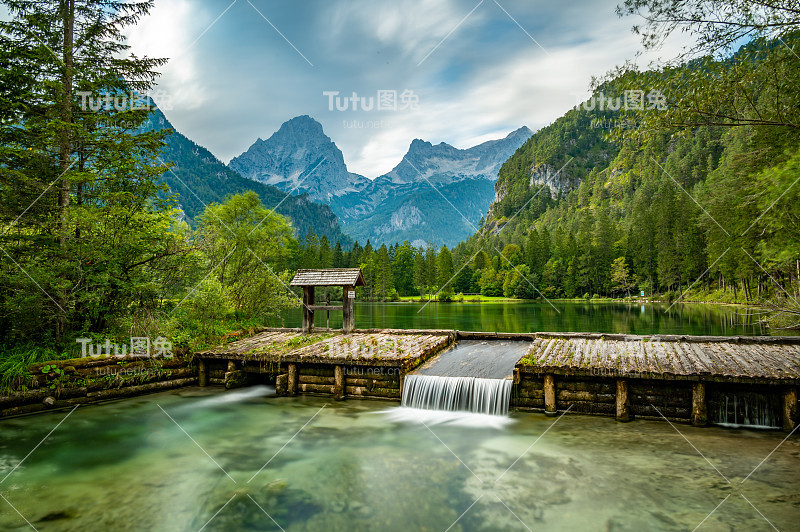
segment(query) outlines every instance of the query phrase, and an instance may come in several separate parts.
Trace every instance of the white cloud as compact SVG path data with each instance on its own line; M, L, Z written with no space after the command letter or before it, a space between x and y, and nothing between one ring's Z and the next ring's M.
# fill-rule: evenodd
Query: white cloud
M206 35L200 36L215 19L218 13L211 13L198 3L187 0L170 0L156 3L148 16L144 17L137 25L126 28L126 34L133 53L158 58L168 58L169 62L161 68L161 75L157 81L158 88L168 93L173 107L184 109L196 109L206 103L208 96L204 79L210 74L202 68L197 45L201 39L210 37Z
M177 129L226 161L242 152L258 137L267 138L284 121L303 113L315 117L341 149L350 170L373 178L387 172L399 163L412 139L421 138L436 143L443 141L462 148L503 136L524 124L534 130L551 122L588 95L589 79L629 60L641 46L630 30L632 19L619 19L613 14L614 0L597 7L595 0L537 6L510 0L501 3L546 50L547 54L491 1L486 1L435 50L421 67L416 66L476 6L477 0L421 0L328 2L307 0L306 9L299 12L293 4L271 3L261 11L315 64L312 68L245 2L236 3L214 26L205 32L231 1L191 0L159 0L152 14L128 32L136 53L174 58L165 69L159 85L174 95L174 110L166 113ZM343 94L374 95L376 89L413 89L420 97L420 110L383 113L328 112L323 90L339 90ZM358 124L384 120L384 127L351 128L345 122ZM668 57L680 47L672 43L662 53Z
M466 148L488 140L500 138L517 128L526 125L534 131L550 123L590 96L589 86L591 75L601 75L633 56L639 45L638 38L629 31L629 21L613 19L606 25L589 24L583 32L581 44L548 48L549 55L533 44L521 48L514 54L474 72L469 79L445 90L431 88L429 97L421 99L421 110L416 113L398 113L389 119L394 125L391 130L371 132L364 146L352 145L347 140L339 144L347 159L352 171L373 177L387 172L400 161L412 138L422 138L435 144L443 141L460 148ZM660 53L668 56L678 50L685 41L673 38L661 51L641 57L639 62L645 65Z
M477 3L472 4L447 0L402 0L384 3L377 3L372 0L359 0L333 4L330 19L331 37L335 45L337 40L348 35L357 34L366 37L385 47L399 50L406 59L413 60L415 64L423 59L452 31L450 38L457 38L454 29L458 26L457 32L468 31L469 27L480 23L484 16L480 9L467 16Z

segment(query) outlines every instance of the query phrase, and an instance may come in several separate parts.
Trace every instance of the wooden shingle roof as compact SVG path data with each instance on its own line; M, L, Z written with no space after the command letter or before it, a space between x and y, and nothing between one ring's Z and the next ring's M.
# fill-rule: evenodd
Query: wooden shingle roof
M331 268L329 269L299 269L291 282L291 286L364 286L365 282L360 268Z

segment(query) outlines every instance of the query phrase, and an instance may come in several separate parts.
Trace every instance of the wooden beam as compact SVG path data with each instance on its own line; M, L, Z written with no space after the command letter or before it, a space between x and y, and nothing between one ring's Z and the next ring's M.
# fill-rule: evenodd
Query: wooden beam
M696 426L706 426L708 423L708 410L707 405L705 383L703 382L697 382L693 384L692 399L692 424Z
M345 306L326 305L310 305L309 308L314 311L343 311Z
M209 382L208 381L208 362L201 358L198 364L198 385L203 387L208 386Z
M555 381L553 374L546 374L544 377L544 392L545 414L551 416L555 416L557 412L556 396Z
M287 390L287 395L292 396L296 395L297 389L298 377L297 368L296 364L288 364Z
M339 400L344 399L345 389L345 383L344 366L340 365L336 365L334 369L334 399Z
M790 432L796 428L798 421L798 402L797 387L787 387L784 391L783 420L783 430Z
M630 406L628 392L628 383L626 379L617 379L616 384L616 420L622 422L627 422L631 421Z
M348 334L354 330L354 308L355 298L350 296L350 292L354 293L355 289L353 286L343 286L343 333Z
M314 323L314 312L313 308L315 288L312 286L303 286L303 293L302 326L304 332L308 334L313 331Z

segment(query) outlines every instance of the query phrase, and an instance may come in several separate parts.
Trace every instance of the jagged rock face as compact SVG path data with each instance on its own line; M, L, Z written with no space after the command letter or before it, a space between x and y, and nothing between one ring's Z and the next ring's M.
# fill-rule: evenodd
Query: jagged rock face
M376 228L376 234L390 234L395 231L402 231L410 229L416 226L424 224L424 215L418 208L412 205L404 205L392 213L388 223Z
M550 191L551 197L555 199L558 195L558 191L567 191L572 188L572 184L565 172L566 169L560 171L550 164L540 164L532 166L531 171L530 186L538 185L539 186L544 185L548 187Z
M523 126L502 139L488 141L468 149L461 150L445 143L434 144L418 139L413 140L403 160L390 172L381 177L393 184L404 184L429 181L438 184L447 184L467 179L484 179L495 181L500 167L532 134L531 130Z
M292 119L286 122L267 140L258 139L245 153L231 160L228 166L249 179L276 186L287 192L298 194L307 192L312 200L329 203L332 197L360 190L369 182L365 177L348 172L341 152L336 145L323 131L321 124L309 116L304 115Z

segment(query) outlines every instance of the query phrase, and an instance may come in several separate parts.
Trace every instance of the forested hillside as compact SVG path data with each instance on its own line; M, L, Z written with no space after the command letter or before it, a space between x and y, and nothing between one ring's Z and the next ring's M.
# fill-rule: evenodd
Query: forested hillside
M699 60L658 73L630 71L599 84L595 97L624 98L626 90L661 87L671 111L655 109L606 111L603 118L582 108L571 111L550 126L537 132L502 168L496 187L497 197L483 231L456 248L460 262L478 253L469 266L482 293L513 295L506 288L517 284L508 280L525 276L536 293L547 298L622 295L641 291L673 297L691 287L695 291L717 292L713 297L723 300L752 301L772 297L797 297L800 261L800 190L795 186L800 162L800 131L797 126L797 74L800 62L790 60L799 40L786 36L786 44L756 41L725 61ZM722 78L740 77L735 94L713 92L707 77ZM705 89L704 102L694 93L696 109L687 109L686 94ZM775 76L777 88L753 76L768 70ZM561 174L543 184L542 169L562 169ZM750 84L740 82L747 75Z

